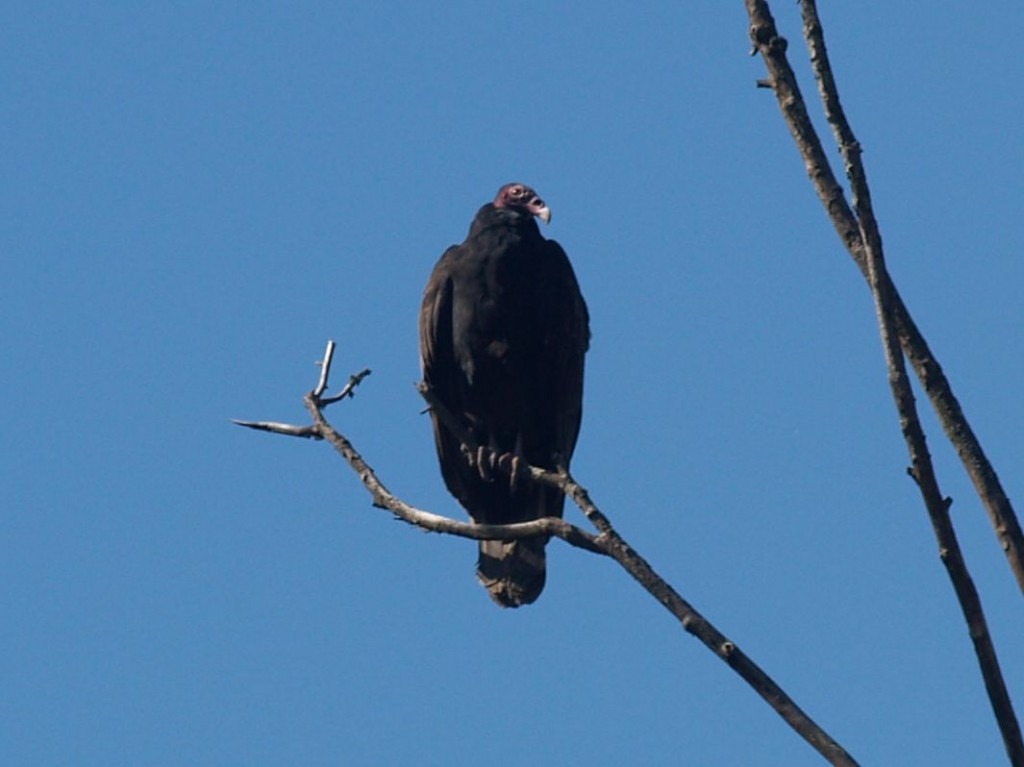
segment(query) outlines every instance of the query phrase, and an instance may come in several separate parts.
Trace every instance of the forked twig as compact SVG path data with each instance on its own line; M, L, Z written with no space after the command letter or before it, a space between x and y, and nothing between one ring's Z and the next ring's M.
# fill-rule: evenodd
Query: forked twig
M350 376L349 380L338 394L327 397L321 396L327 388L331 364L336 344L333 340L329 340L325 352L324 359L318 362L321 371L317 385L309 396L315 397L323 407L349 397L354 397L356 388L372 372L368 367ZM256 430L265 431L282 435L320 440L324 438L319 426L315 424L302 426L279 422L261 421L250 421L231 419L234 424Z

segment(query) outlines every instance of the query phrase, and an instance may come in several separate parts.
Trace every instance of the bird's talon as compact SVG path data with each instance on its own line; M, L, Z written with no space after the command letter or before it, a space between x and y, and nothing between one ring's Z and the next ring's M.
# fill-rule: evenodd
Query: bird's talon
M476 465L481 478L485 481L493 481L493 453L483 446L479 446L477 451L476 458Z
M517 455L512 455L510 462L510 466L509 471L510 475L509 482L510 492L514 492L515 490L522 466L521 458Z

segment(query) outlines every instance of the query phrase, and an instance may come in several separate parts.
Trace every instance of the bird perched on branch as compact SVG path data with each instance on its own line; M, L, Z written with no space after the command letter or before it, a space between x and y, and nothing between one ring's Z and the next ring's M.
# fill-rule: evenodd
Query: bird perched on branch
M490 448L507 467L524 463L546 469L567 468L575 447L581 421L584 356L590 341L588 313L570 262L559 244L543 237L534 218L549 222L551 211L534 190L520 183L509 183L476 213L464 243L446 249L427 282L420 317L421 363L425 382L481 447ZM497 470L492 453L482 450L473 455L432 413L435 441L445 485L476 523L506 524L562 515L564 496L557 490ZM477 571L479 579L499 606L516 607L535 601L545 584L545 536L508 541L481 541Z

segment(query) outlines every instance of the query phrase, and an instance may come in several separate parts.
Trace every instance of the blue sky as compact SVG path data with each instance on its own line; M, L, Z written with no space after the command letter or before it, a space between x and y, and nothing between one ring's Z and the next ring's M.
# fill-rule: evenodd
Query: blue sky
M4 331L0 626L0 763L15 765L338 765L618 764L811 765L821 760L749 689L610 562L552 543L547 590L536 605L514 612L495 609L473 577L474 543L427 535L388 519L326 446L242 431L229 418L304 421L302 405L327 338L338 340L335 382L365 366L374 370L355 398L329 412L394 491L425 509L462 516L443 488L419 395L416 320L420 294L433 263L503 182L522 179L541 192L555 213L546 230L571 256L593 316L583 429L573 469L626 538L864 764L1001 764L1004 756L965 630L912 481L890 399L869 295L814 197L770 92L753 87L765 70L750 51L742 2L679 4L281 3L8 3L2 13L0 308ZM862 145L892 272L1013 498L1024 497L1022 187L1021 6L1005 1L943 15L881 1L821 7L844 103ZM1024 610L987 519L929 414L930 445L1017 704L1024 693ZM795 3L774 4L799 72L807 74Z

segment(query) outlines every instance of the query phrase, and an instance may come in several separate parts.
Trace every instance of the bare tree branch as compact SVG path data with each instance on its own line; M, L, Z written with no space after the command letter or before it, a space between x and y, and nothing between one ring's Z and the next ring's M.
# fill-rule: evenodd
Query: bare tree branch
M317 362L318 365L321 369L321 373L317 384L312 393L316 398L321 398L328 386L328 382L336 344L333 339L329 339L326 348L323 359Z
M281 435L321 440L323 436L315 425L309 425L301 426L285 423L265 421L249 421L232 419L233 424L261 431L265 431Z
M586 490L576 482L566 470L554 472L519 463L518 471L528 476L534 481L554 487L570 498L602 534L616 535L610 523L591 500ZM415 385L428 404L428 410L432 410L445 425L473 455L481 448L470 431L464 428L460 422L452 415L438 398L429 385L422 381ZM507 473L515 471L516 467L501 462L500 457L496 456L498 466Z
M961 409L941 368L899 297L889 275L883 269L878 278L894 297L892 301L894 320L898 325L901 346L914 366L920 380L933 404L946 433L961 459L984 505L1020 587L1024 592L1024 535L1014 510L994 470ZM825 46L823 30L814 0L802 0L801 5L804 27L804 36L807 41L827 120L832 127L845 162L855 204L855 214L863 225L868 215L868 231L877 230L870 204L866 178L860 158L861 150L842 108ZM867 201L866 210L857 205L858 198Z
M402 520L430 532L443 533L478 540L509 540L540 535L554 535L574 546L599 554L607 553L594 536L558 518L548 517L528 522L503 525L484 525L459 521L413 507L391 493L347 438L336 430L327 421L323 413L324 402L317 399L314 391L305 396L304 401L314 420L315 427L355 471L372 497L374 506L390 511Z
M872 207L866 173L861 160L861 149L842 110L828 58L814 0L801 0L805 32L828 121L833 127L845 164L853 199L853 219L857 228L855 242L875 303L891 387L912 462L911 475L916 480L937 539L941 557L954 588L970 632L987 691L1012 765L1024 765L1024 745L975 586L963 558L948 512L950 501L941 495L905 367L898 320L900 310L906 312L885 269L882 241ZM748 2L752 21L752 37L769 64L781 105L784 91L791 114L807 116L797 84L785 58L785 46L775 31L766 3ZM826 179L821 188L828 187L832 195L837 187L823 156L819 157L820 143L808 120L802 119L790 123L809 167L824 167L829 173L811 173L812 179ZM842 212L850 212L842 198L842 205L827 205L839 232L852 237L849 220Z
M318 394L315 394L321 404L325 406L341 400L347 397L354 397L356 388L371 372L370 368L366 368L355 374L351 375L348 382L338 394L325 398L321 397L322 391ZM322 374L322 381L326 387L326 375L329 370L329 361L330 357L327 357L323 365ZM333 348L331 352L333 355Z
M792 728L833 765L856 767L856 762L837 742L822 729L749 657L676 592L614 529L607 518L592 501L586 489L565 470L555 472L500 459L496 453L485 447L498 470L510 475L514 471L528 480L555 486L572 499L599 531L596 537L558 518L543 518L529 522L505 525L484 525L462 522L413 507L391 493L347 438L336 430L325 418L322 410L328 405L350 395L369 371L352 376L343 393L324 400L320 396L326 388L335 345L332 340L326 348L317 387L303 398L314 422L312 426L300 427L270 422L234 421L240 425L290 436L313 436L329 441L354 471L371 495L374 506L390 511L399 518L424 530L480 540L506 540L539 535L555 536L578 548L613 558L660 603L678 619L685 630L699 639L748 683ZM476 453L480 448L472 437L447 410L426 384L420 383L418 388L432 410L460 439L469 453Z
M1024 594L1024 531L997 475L966 418L938 361L920 332L888 274L883 272L878 279L889 284L893 315L900 343L951 442L972 481L988 515L1020 589ZM869 276L864 244L859 225L832 170L809 116L794 74L786 57L787 42L778 33L767 3L763 0L745 0L751 23L750 32L755 51L763 56L769 75L769 79L758 81L758 85L773 88L785 120L803 159L810 179L844 245L867 280ZM840 143L859 155L860 149L842 113L830 68L827 64L820 22L813 4L803 3L805 32L811 48L811 56L826 107L826 115Z
M331 364L336 344L329 339L323 360L317 363L321 368L319 380L311 395L317 399L322 407L339 401L347 397L354 397L356 388L372 371L367 368L351 376L348 382L338 394L327 397L322 396L328 385ZM263 421L250 421L231 419L234 424L257 430L283 435L320 440L325 437L316 424L300 426L286 423Z
M894 314L892 295L895 289L885 267L882 240L871 202L866 173L861 158L861 150L842 108L830 66L822 29L814 0L801 0L805 34L828 120L833 127L850 183L854 209L863 243L868 280L874 298L893 396L899 413L901 427L912 461L911 473L919 488L936 536L941 558L956 592L972 639L988 695L1012 765L1024 765L1024 743L978 594L965 562L948 512L950 504L940 491L906 370Z

